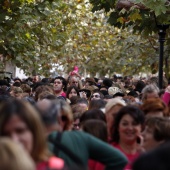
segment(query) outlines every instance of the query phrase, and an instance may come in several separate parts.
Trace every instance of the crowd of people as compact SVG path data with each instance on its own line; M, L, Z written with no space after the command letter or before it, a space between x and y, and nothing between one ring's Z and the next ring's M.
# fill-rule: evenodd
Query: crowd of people
M169 170L169 151L170 146L169 142L170 138L170 87L167 80L163 84L163 89L158 89L158 84L157 77L145 78L133 78L132 76L118 77L115 75L111 78L100 78L88 77L83 80L77 72L71 72L67 78L60 76L53 78L42 78L38 75L22 80L19 77L12 80L6 79L0 80L0 154L1 158L0 169L11 170L73 170L139 170L143 169L148 170L156 169Z

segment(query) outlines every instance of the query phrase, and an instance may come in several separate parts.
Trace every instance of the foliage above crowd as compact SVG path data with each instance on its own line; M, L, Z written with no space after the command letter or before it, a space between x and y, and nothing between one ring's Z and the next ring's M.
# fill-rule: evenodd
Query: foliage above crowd
M129 74L139 73L141 71L151 71L156 72L158 67L158 53L159 45L157 41L157 34L153 33L156 29L155 24L151 24L147 17L141 19L142 14L142 10L137 8L132 8L117 10L116 5L117 1L91 1L93 4L93 10L100 10L93 13L92 10L92 6L88 0L23 0L0 0L0 54L3 54L3 63L9 60L16 64L20 68L21 68L28 74L34 71L48 75L51 68L55 65L57 72L60 65L67 71L71 70L75 65L79 66L81 72L86 71L93 74L98 72L104 75L107 73L119 72ZM154 13L159 22L164 13L165 13L161 7L159 8L161 9ZM139 27L141 22L147 22L150 27L144 24L145 28L140 30ZM145 12L149 14L154 9L150 8L150 10L144 10L142 15L147 16ZM139 34L142 30L146 36L152 30L152 34L143 38L143 34ZM135 34L134 30L139 30ZM108 24L108 20L112 25ZM168 45L164 48L168 49Z

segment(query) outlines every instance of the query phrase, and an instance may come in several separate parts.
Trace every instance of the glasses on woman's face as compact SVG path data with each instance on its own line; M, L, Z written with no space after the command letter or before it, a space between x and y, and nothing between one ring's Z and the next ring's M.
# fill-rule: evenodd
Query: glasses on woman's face
M95 98L93 97L97 98L100 98L100 95L92 95L91 98Z

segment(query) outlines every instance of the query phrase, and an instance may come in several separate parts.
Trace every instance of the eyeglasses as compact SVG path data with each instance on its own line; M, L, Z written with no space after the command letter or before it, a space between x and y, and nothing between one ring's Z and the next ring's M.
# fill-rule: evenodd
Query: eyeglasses
M91 98L95 97L96 98L100 98L100 95L92 95Z

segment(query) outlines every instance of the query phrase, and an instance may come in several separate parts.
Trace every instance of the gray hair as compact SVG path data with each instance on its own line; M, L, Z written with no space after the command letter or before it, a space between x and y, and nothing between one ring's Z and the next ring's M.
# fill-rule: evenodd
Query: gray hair
M141 94L142 92L142 100L145 99L146 99L147 94L150 93L157 93L158 94L160 90L159 89L156 85L157 84L152 84L145 86L142 91Z

